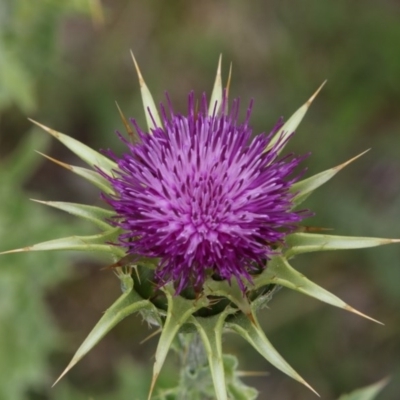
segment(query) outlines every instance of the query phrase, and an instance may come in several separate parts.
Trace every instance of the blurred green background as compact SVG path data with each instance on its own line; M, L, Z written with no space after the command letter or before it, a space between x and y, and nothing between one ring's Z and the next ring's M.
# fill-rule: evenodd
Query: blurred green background
M28 116L97 148L123 149L112 131L123 128L115 106L117 100L125 114L145 124L138 85L129 52L132 48L157 103L164 100L164 91L168 91L176 110L184 111L189 90L211 93L219 53L223 53L225 78L233 62L232 97L240 97L244 107L254 97L253 127L255 132L268 131L281 115L289 117L326 78L328 82L289 146L295 153L313 152L307 162L309 175L337 165L366 149L373 149L338 175L332 182L318 190L305 204L317 214L308 224L332 228L336 234L400 237L400 23L400 3L395 0L332 1L308 0L253 1L59 0L0 0L0 251L58 237L94 230L69 216L30 202L29 198L59 200L99 204L99 195L89 185L33 152L38 150L69 163L80 164L68 151L27 122ZM68 253L38 253L1 256L0 261L0 400L146 399L157 338L138 344L151 332L139 317L131 317L116 328L53 389L49 388L103 312L119 296L119 282L111 272L99 270L109 261ZM400 246L347 252L311 254L295 260L295 266L302 269L307 276L362 311L386 323L383 327L287 290L281 290L260 317L268 337L290 364L327 400L390 375L391 382L378 399L398 399L400 391ZM243 370L269 371L269 376L245 379L261 391L260 399L288 400L316 398L308 390L272 368L245 343L228 334L223 343L225 350L238 356ZM177 376L174 356L161 375L160 387L172 386Z

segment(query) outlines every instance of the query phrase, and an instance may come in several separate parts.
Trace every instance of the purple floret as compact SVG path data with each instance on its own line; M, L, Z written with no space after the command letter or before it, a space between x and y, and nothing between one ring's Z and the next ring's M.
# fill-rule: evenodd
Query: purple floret
M133 119L140 141L133 144L120 137L130 150L120 157L112 156L119 166L112 176L102 173L111 184L115 192L113 196L102 195L115 211L113 223L124 230L119 239L119 245L125 248L128 254L160 258L156 273L161 285L172 280L178 293L190 284L199 289L208 276L213 275L218 278L230 280L235 277L244 291L243 279L251 280L251 271L265 268L266 262L276 251L276 245L283 243L286 235L294 230L306 215L292 210L293 195L288 190L297 179L290 176L303 158L290 155L277 160L279 151L286 142L279 140L269 150L265 151L273 136L282 126L281 120L269 135L263 133L252 138L252 131L249 123L251 107L243 124L239 124L237 120L239 101L233 101L232 112L209 117L205 95L202 99L200 110L196 111L194 95L190 93L188 103L188 116L182 116L171 111L169 117L162 107L163 127L157 127L150 134L141 130Z

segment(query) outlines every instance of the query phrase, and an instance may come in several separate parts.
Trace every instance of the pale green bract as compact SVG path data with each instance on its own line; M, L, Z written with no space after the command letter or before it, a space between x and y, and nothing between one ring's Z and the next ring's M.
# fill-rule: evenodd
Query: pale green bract
M311 387L282 357L270 342L258 323L257 312L267 304L276 285L286 287L378 322L356 310L329 292L308 279L288 263L291 258L302 253L329 250L364 248L399 242L399 239L388 239L338 236L303 232L297 232L287 236L280 255L273 256L265 269L250 282L244 282L248 292L255 296L244 296L237 282L216 281L209 278L205 283L201 295L194 298L176 295L170 283L159 289L165 294L162 306L153 303L143 290L143 283L158 264L158 259L135 259L125 254L123 249L108 243L116 241L121 231L107 223L112 214L108 209L73 203L43 201L39 202L93 222L101 232L91 236L74 236L53 240L6 252L10 253L47 250L77 250L85 252L102 252L110 255L116 272L121 281L123 294L105 313L80 347L59 379L63 376L103 338L115 325L134 312L139 312L151 324L159 326L160 336L155 356L152 381L148 399L152 396L154 387L170 348L185 337L197 332L203 343L208 364L199 367L197 373L183 369L178 389L169 393L187 393L186 398L196 399L208 396L218 400L237 399L254 399L258 395L255 390L244 385L239 378L236 361L222 352L222 336L225 331L235 332L244 339L269 362L284 373L303 384L316 393ZM116 164L101 154L76 140L33 121L61 142L89 165L89 169L74 166L46 157L82 177L105 193L112 193L111 185L95 171L95 166L110 174L117 168ZM358 156L338 166L293 184L294 206L298 206L317 188L325 183ZM132 55L139 79L143 104L149 132L156 126L161 126L161 120L151 94ZM275 135L270 146L279 138L286 137L296 130L322 86L317 91L286 123ZM224 92L221 77L221 63L220 59L210 102L210 113L219 112L223 103ZM195 384L206 373L211 374L213 386ZM340 399L368 399L373 398L348 395ZM218 310L212 315L203 315L202 310ZM168 391L160 392L159 398L166 398ZM121 114L124 123L126 118Z
M343 395L337 400L374 400L384 388L388 382L388 379L384 379L372 385L359 389L356 390L348 394Z

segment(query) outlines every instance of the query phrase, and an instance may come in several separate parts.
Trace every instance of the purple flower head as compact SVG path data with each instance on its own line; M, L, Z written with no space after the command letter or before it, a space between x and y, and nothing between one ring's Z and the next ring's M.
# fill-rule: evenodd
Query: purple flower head
M112 155L119 167L112 176L102 173L112 185L115 195L103 196L115 211L114 225L121 227L123 231L119 238L119 244L125 248L128 254L160 258L155 277L162 283L173 281L178 293L190 284L199 289L208 276L230 280L234 276L244 291L243 278L251 281L251 272L265 268L266 262L276 251L276 245L283 243L286 235L294 230L306 215L292 210L293 194L288 190L297 179L290 176L303 158L290 156L278 160L278 153L285 143L280 139L266 152L272 138L283 124L281 120L269 135L263 133L252 138L252 132L249 122L251 106L243 123L238 123L239 101L235 100L229 113L209 115L206 98L203 94L200 110L196 111L194 94L190 93L188 103L188 116L175 114L170 104L170 116L162 106L163 127L157 127L150 134L141 130L132 119L140 141L132 144L120 136L130 151L119 157Z

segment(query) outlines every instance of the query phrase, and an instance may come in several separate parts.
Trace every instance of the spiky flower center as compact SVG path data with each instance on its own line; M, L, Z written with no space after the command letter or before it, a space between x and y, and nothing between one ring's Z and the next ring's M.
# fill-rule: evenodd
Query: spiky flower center
M206 100L203 95L201 110L196 114L194 97L192 93L189 97L188 115L184 116L171 112L169 117L163 108L163 127L157 127L150 134L142 131L133 119L140 141L134 144L122 139L130 150L121 157L113 156L119 167L113 176L105 175L114 188L115 196L104 196L116 212L114 223L124 230L119 239L120 244L126 248L128 253L161 259L156 274L162 282L173 280L179 292L190 283L198 288L211 273L223 279L237 278L243 288L242 278L250 279L250 272L264 263L274 251L273 245L282 242L303 217L300 213L291 211L293 195L288 191L294 180L288 179L301 160L291 156L278 160L278 152L284 144L280 139L267 151L272 136L283 125L279 122L270 135L260 134L251 139L252 131L249 125L250 109L244 122L238 123L238 101L234 101L230 114L209 115Z

